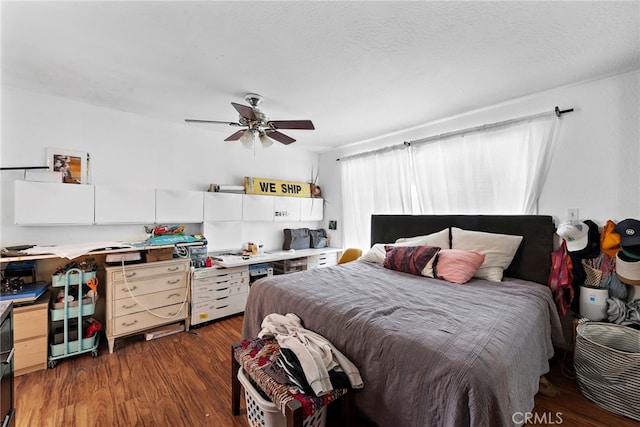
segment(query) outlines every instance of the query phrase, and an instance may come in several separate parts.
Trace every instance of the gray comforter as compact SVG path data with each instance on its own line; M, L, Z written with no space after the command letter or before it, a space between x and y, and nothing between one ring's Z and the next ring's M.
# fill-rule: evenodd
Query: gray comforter
M391 271L377 264L357 261L337 266L262 279L252 284L245 312L243 334L245 338L257 336L262 319L270 313L295 313L302 319L305 327L326 337L358 366L364 381L364 389L356 391L356 404L363 413L382 427L437 426L494 426L513 425L524 418L521 413L532 410L540 376L549 371L548 359L553 355L552 336L562 342L560 323L549 289L539 284L512 279L497 283L474 279L463 285Z

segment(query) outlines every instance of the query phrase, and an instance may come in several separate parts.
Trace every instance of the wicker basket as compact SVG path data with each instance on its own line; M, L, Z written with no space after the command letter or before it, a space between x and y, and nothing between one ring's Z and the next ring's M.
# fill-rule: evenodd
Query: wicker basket
M579 389L585 397L607 410L640 421L640 331L621 325L596 322L586 322L577 326L577 334L574 360Z
M286 418L273 402L264 399L252 384L250 380L245 376L242 368L240 368L237 375L240 382L245 390L246 406L247 415L250 427L286 427ZM326 406L325 406L308 417L303 420L303 427L324 427L326 420Z

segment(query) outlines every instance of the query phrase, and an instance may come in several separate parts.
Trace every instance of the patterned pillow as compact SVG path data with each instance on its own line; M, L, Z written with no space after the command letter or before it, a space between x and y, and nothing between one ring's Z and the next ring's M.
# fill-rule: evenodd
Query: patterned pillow
M485 260L485 255L477 252L454 249L442 249L438 254L434 269L435 271L435 277L454 283L461 284L465 283L471 279Z
M428 246L399 246L387 245L385 247L386 253L383 265L386 268L415 275L422 275L428 277L434 277L433 264L435 257L440 250L440 247Z

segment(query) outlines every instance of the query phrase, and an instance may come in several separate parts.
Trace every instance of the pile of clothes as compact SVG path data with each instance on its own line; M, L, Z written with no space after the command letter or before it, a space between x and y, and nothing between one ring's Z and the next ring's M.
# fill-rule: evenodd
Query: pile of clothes
M328 340L319 334L303 327L301 319L296 315L291 313L284 315L274 313L266 316L261 325L261 330L257 337L262 339L275 338L280 346L280 355L272 364L265 368L265 372L282 384L289 384L295 386L300 393L311 394L322 396L336 389L345 388L363 388L363 382L357 367Z

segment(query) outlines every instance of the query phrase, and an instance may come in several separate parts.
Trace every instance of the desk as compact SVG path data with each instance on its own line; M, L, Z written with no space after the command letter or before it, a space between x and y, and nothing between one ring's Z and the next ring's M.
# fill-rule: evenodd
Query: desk
M337 258L337 254L343 251L342 249L336 248L323 248L319 249L307 249L295 250L294 252L286 251L268 251L263 254L250 256L247 260L240 256L224 256L209 254L214 259L214 263L219 266L229 268L229 267L246 266L254 264L264 263L304 257L308 258L321 257L324 255L333 255Z

